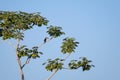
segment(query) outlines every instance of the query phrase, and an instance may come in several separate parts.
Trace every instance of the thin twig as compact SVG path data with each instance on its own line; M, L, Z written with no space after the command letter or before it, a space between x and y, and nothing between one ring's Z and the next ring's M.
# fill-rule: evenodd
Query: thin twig
M38 47L39 48L45 44L43 41Z

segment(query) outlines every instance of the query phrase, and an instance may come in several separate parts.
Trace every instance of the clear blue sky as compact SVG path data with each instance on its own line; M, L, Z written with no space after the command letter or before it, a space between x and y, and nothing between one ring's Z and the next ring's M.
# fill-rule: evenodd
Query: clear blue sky
M95 66L96 67L91 70L87 72L82 72L81 69L71 71L67 70L62 70L57 73L52 79L53 80L120 80L120 62L119 64L120 58L120 0L0 0L0 10L11 11L15 11L36 12L41 12L41 15L45 17L50 21L49 24L55 25L63 27L63 31L67 34L58 39L56 39L43 46L40 50L44 52L45 54L40 58L42 59L32 60L24 69L26 80L46 80L46 78L52 73L45 71L44 66L41 65L42 62L48 58L52 58L60 56L60 57L67 56L62 54L61 55L59 46L63 38L67 36L75 37L78 42L79 40L80 44L75 53L70 56L70 59L74 59L77 58L77 59L82 56L86 56L87 58L92 60ZM20 80L19 71L17 63L14 49L4 42L0 40L0 72L0 80ZM45 27L40 29L35 29L31 32L27 31L26 36L24 43L31 47L32 46L39 44L47 34L42 33L45 31Z

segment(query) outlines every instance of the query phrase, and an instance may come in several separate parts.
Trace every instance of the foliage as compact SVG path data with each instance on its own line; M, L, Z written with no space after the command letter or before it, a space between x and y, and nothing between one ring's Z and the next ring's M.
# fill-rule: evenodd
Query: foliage
M83 71L88 70L90 70L91 67L94 67L94 65L90 64L92 61L87 59L86 57L83 57L82 60L71 60L71 61L68 65L70 69L77 69L81 67L82 67L82 69Z
M20 71L21 79L24 80L23 68L24 68L26 64L28 64L31 58L36 59L36 58L40 58L43 53L38 50L38 49L48 41L54 39L52 38L57 38L66 33L62 31L62 27L56 26L52 26L47 27L47 31L46 32L51 38L46 37L41 44L42 45L34 46L31 49L26 46L27 45L21 45L20 47L20 41L23 40L24 40L24 32L28 30L32 29L36 26L40 27L45 26L49 26L47 25L49 21L44 17L39 14L41 13L28 13L19 11L17 12L4 11L0 11L0 37L2 37L2 40L13 39L17 40L16 47L15 46L16 52L16 54L19 67ZM54 59L48 59L47 62L43 63L43 65L46 65L45 68L48 71L53 71L57 72L59 70L63 69L64 63L69 56L69 55L73 53L78 46L79 42L75 41L75 39L74 38L66 37L68 38L64 38L62 44L61 48L61 52L64 54L67 54L68 52L68 56L64 59L57 58L53 60ZM92 69L90 68L95 66L89 63L93 62L92 61L87 59L87 58L84 57L80 60L71 60L71 62L69 62L68 66L70 70L77 69L81 67L83 71ZM23 62L22 64L21 59L25 57L27 57L27 58L24 64Z
M44 54L42 52L38 52L38 47L36 46L31 49L28 48L24 45L22 46L17 49L18 53L19 54L17 54L19 58L27 56L29 58L34 58L32 59L39 58L40 58L40 55L38 54Z
M53 60L49 59L47 60L48 62L47 63L43 63L43 65L47 64L46 67L47 72L48 71L52 71L58 69L56 70L60 69L61 71L63 64L62 60L63 61L65 60L58 58L57 58Z
M51 59L46 60L49 62L45 63L47 62L43 63L43 65L46 65L46 69L47 71L51 71L51 72L55 70L56 70L60 69L59 70L64 69L68 69L72 70L75 69L82 68L83 71L87 71L91 69L91 67L94 67L94 65L90 64L92 61L87 59L86 57L82 57L82 58L79 59L81 60L72 60L68 63L68 67L70 68L65 68L64 65L64 59L57 58L53 60Z
M55 26L51 26L46 28L48 29L47 33L52 37L55 38L59 37L64 34L66 34L60 30L62 30L62 28L61 27Z
M70 38L68 37L64 39L63 38L63 42L61 48L62 48L61 52L65 54L65 53L69 53L69 54L73 52L75 52L76 47L78 47L79 42L76 42L74 38Z
M14 12L4 11L0 11L0 35L3 36L3 40L10 39L10 38L19 39L17 38L23 39L24 37L23 31L29 30L29 29L33 28L34 25L36 25L40 27L43 25L46 25L47 27L48 20L45 18L39 15L41 13L29 13L18 11L20 12Z

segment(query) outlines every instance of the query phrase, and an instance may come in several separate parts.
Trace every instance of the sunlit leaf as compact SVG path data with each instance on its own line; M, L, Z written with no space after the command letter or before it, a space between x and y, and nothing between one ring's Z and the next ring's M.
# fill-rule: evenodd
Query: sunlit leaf
M68 38L63 39L63 42L61 48L62 48L61 52L65 54L65 53L69 53L69 54L73 52L75 52L76 47L78 46L79 42L76 42L74 38L70 38L66 37Z
M58 58L57 58L53 60L52 59L46 60L49 62L45 63L47 62L43 63L43 64L47 66L45 67L47 71L52 71L56 69L60 69L61 70L63 66L62 59Z
M51 37L56 38L64 34L66 34L60 30L62 30L62 28L61 27L55 26L51 26L47 28L49 30L47 32Z
M18 39L18 38L22 40L23 40L24 36L23 31L25 31L33 28L34 25L42 27L40 26L44 25L46 26L48 22L48 20L40 15L40 13L28 13L20 11L18 12L14 12L10 11L12 12L6 11L0 11L0 29L2 29L2 35L0 30L0 37L4 38L2 39L4 40L14 38L14 39Z

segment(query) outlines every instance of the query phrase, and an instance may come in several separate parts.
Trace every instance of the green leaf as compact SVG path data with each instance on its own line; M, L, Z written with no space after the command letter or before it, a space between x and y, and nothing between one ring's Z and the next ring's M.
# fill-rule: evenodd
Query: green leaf
M39 52L39 54L43 55L43 52Z
M14 39L18 39L18 38L22 40L23 40L24 36L23 32L27 30L32 29L35 24L36 26L41 27L43 25L47 26L48 20L40 15L40 13L36 12L38 13L28 13L20 11L18 12L14 12L10 11L12 12L6 11L0 11L0 29L2 28L3 29L2 31L2 35L0 30L0 38L1 36L3 39L4 40L14 38Z
M49 59L46 61L48 61L47 64L45 61L44 66L46 64L46 67L45 67L47 71L52 71L56 69L60 69L61 71L63 64L61 60L63 59L57 58L53 60Z
M46 62L42 64L43 65L47 64L46 63Z
M87 71L91 69L91 67L94 67L94 65L90 64L91 62L91 60L89 60L85 57L79 59L82 59L80 60L71 60L69 64L68 65L70 69L77 69L81 67L82 67L83 72L84 71Z
M78 46L79 42L76 42L74 38L70 38L68 37L64 39L63 38L63 42L61 48L62 48L61 52L65 54L67 53L71 54L69 53L75 52L76 47Z
M40 58L40 56L38 54L34 53L33 52L32 57L33 59Z
M56 38L64 34L66 34L60 30L62 30L62 28L61 27L55 26L51 26L46 28L49 30L47 32L51 37Z

